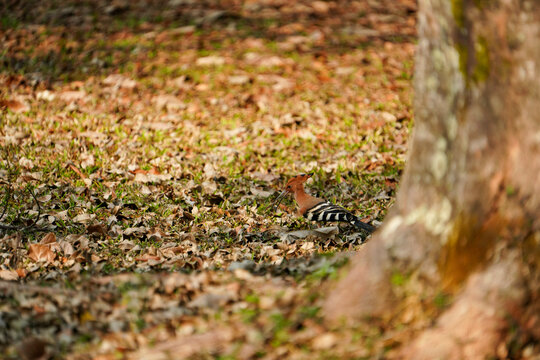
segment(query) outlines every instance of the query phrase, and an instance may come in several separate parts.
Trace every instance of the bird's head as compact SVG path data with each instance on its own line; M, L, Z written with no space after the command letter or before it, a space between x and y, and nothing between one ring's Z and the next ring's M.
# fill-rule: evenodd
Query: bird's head
M313 176L313 172L308 174L301 174L294 177L290 179L289 180L285 186L285 188L282 192L276 199L274 202L274 209L277 209L278 206L281 201L286 194L290 193L294 193L294 192L302 187L304 182L306 182L309 178Z
M296 189L304 183L311 177L313 176L313 172L308 174L301 174L289 179L285 187L285 192L294 193L295 189Z

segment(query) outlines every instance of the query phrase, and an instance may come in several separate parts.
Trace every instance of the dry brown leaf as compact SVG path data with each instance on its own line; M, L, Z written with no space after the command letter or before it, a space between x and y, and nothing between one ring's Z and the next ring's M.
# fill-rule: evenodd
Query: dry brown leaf
M73 246L69 242L61 240L57 241L57 242L64 255L69 256L73 255L75 251L74 250Z
M156 167L152 167L150 170L146 170L139 168L130 172L130 173L135 174L141 174L145 175L149 174L154 175L160 175L161 173Z
M86 177L74 164L70 163L68 165L81 179L85 179Z
M53 101L56 97L56 95L52 92L48 90L43 90L45 91L40 91L36 93L36 97L38 100Z
M30 108L28 105L17 100L0 100L0 109L6 108L16 113L24 112L30 110Z
M228 79L228 83L232 85L242 85L248 83L250 80L249 76L245 75L238 75L234 76L229 76Z
M304 239L309 236L314 236L319 237L325 239L331 236L339 233L339 228L335 226L330 227L326 227L310 230L299 230L286 233L282 234L281 237L282 241L288 242L289 241L293 241L297 239Z
M122 88L131 89L135 88L137 86L137 82L131 79L119 74L111 74L102 81L103 84L110 86L114 86Z
M314 349L322 350L331 348L332 347L338 342L337 336L331 333L325 333L316 337L312 342Z
M0 270L0 279L10 281L14 281L19 279L19 276L17 272L12 270Z
M25 157L21 157L19 160L19 165L24 168L26 169L30 169L34 168L34 165L33 161Z
M154 260L158 261L162 259L158 256L151 255L147 254L144 254L143 256L135 258L136 261L145 262L145 261Z
M56 255L51 249L49 245L37 244L30 244L28 252L28 257L36 262L42 262L49 263L55 260Z
M86 96L86 92L82 90L77 90L79 91L65 91L61 93L60 93L59 97L64 101L69 103L72 102L82 99Z
M150 173L147 174L137 173L134 178L134 182L147 183L159 183L167 180L171 178L171 174L158 174L158 175ZM152 193L152 191L148 191L146 195L148 195ZM142 191L140 192L144 194L144 190L140 190Z
M23 360L36 360L48 358L47 353L47 347L48 343L41 339L34 337L29 337L17 345L16 350Z
M91 254L91 260L92 262L97 263L103 260L102 258L95 254Z
M86 230L87 233L90 234L96 235L107 236L107 228L105 225L101 224L96 224L92 225L89 225Z
M25 278L28 273L27 269L19 268L15 270L17 274L20 278Z
M197 59L196 64L196 65L201 66L219 66L224 64L225 62L225 58L218 56L207 56L205 57L201 57Z
M181 336L153 346L151 347L143 348L130 359L144 359L153 360L170 358L170 356L174 354L173 358L187 358L201 352L208 352L215 349L232 340L234 336L230 329L218 329L202 334L196 334L189 336Z
M94 217L95 219L95 214L82 213L82 214L77 215L76 217L71 220L78 223L82 223L84 224L90 222Z
M158 95L153 98L153 102L159 110L160 109L165 109L169 111L181 110L186 108L186 104L177 97L173 95Z
M279 175L271 173L255 172L251 174L251 177L255 179L264 181L270 183L271 183L279 179Z
M46 245L47 244L55 243L57 241L56 236L54 233L48 233L41 239L40 244Z

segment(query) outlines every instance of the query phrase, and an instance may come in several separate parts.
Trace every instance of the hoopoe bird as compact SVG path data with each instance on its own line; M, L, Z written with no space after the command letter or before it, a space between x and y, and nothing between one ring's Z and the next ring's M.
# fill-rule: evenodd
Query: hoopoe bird
M274 208L276 210L283 197L289 193L294 194L295 199L299 206L299 214L311 221L326 222L346 222L354 226L359 229L371 232L375 231L376 227L363 222L353 214L340 206L333 204L323 199L312 196L306 193L304 189L303 183L307 181L314 173L308 174L301 174L290 179L287 183L284 191L276 198Z

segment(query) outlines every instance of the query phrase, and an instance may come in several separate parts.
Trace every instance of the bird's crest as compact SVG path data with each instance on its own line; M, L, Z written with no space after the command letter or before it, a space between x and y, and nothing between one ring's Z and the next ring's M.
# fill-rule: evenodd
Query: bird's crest
M290 179L289 180L286 185L287 186L298 183L302 183L306 182L309 178L313 176L313 173L308 173L310 174L301 174L294 177Z

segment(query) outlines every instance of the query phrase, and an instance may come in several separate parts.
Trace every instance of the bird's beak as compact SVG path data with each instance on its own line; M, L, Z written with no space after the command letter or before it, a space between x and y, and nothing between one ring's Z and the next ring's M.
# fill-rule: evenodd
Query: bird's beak
M307 174L308 178L313 176L314 174L314 172L309 173Z
M276 211L283 198L288 192L289 191L285 190L275 199L273 206L274 211Z

